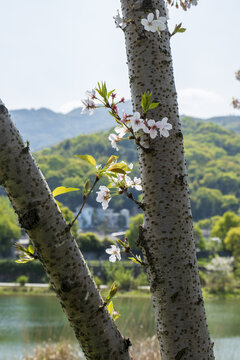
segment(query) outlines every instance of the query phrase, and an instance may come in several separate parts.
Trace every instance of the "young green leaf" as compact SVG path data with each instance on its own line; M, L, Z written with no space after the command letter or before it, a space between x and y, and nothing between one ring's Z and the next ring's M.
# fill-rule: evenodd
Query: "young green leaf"
M27 250L29 250L27 251L31 254L34 254L34 247L31 245L29 245Z
M95 167L96 167L97 164L95 158L93 156L89 155L74 155L84 161L85 161L89 163Z
M116 312L114 312L113 311L112 318L115 322L120 316L120 314Z
M109 91L107 95L108 99L109 97L115 90L116 89Z
M131 257L128 257L128 259L132 261L134 263L135 263L139 265L139 260L138 262L135 258Z
M127 171L131 171L133 170L129 168L128 165L127 165L123 163L117 163L113 165L109 168L108 167L108 171L115 172L123 173L124 175ZM117 170L121 170L122 171L117 171Z
M87 195L90 189L90 180L87 180L84 187L84 195Z
M107 306L108 312L109 310L110 315L112 315L113 309L113 303L111 300Z
M111 155L108 160L105 166L106 167L110 166L111 162L112 164L117 158L118 160L118 156L112 155Z
M151 110L157 107L158 107L159 103L151 103L149 106L148 110Z
M119 286L117 286L115 282L112 285L108 295L105 300L104 303L107 305L115 295L117 292L119 288Z
M75 188L67 188L63 186L61 186L56 188L55 188L52 193L53 195L53 197L55 197L62 194L74 191L77 191L81 189Z
M27 263L27 262L35 260L35 258L26 256L26 257L21 258L17 260L14 261L17 263Z

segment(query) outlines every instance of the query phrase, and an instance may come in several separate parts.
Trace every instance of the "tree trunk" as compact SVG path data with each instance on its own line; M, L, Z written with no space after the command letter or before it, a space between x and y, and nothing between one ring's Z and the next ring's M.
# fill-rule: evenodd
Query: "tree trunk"
M0 183L5 189L19 217L19 221L32 241L38 257L42 263L56 292L56 293L87 359L92 360L129 360L128 341L123 338L105 307L99 308L103 302L81 253L53 197L45 180L30 153L28 147L25 147L19 133L12 122L5 106L0 101Z
M195 360L214 359L213 348L208 331L198 272L196 253L193 236L193 229L183 145L183 139L179 121L177 97L174 81L170 45L170 35L168 31L163 31L160 38L157 32L153 33L145 31L141 23L141 18L146 18L149 13L155 13L156 8L160 10L160 16L166 16L165 9L165 0L121 0L123 19L133 21L124 28L132 101L134 110L141 112L141 95L148 90L152 92L154 102L160 102L160 106L149 112L148 119L161 120L164 116L168 118L173 127L168 138L158 137L151 141L152 151L148 152L138 149L143 191L143 201L145 205L144 216L144 225L141 229L138 241L146 262L156 319L157 329L161 352L162 360Z

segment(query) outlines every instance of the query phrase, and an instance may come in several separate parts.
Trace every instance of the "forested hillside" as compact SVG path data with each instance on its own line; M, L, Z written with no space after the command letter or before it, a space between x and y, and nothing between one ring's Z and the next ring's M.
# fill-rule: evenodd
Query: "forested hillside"
M51 146L63 140L74 137L79 134L86 134L93 133L104 130L109 130L112 126L112 120L106 109L97 109L91 117L88 113L82 114L82 108L77 108L65 114L61 113L57 113L47 108L42 108L37 110L33 109L24 109L11 111L11 115L24 139L30 141L31 148L34 152L48 146ZM227 129L240 133L240 116L226 116L222 117L216 117L206 120L196 119L194 120L209 121L222 126ZM120 115L124 109L127 113L131 113L132 109L130 101L127 101L123 104L119 104Z
M217 125L184 117L182 122L191 194L194 221L215 215L220 215L229 210L237 211L239 209L240 181L240 136ZM94 179L94 170L73 155L88 154L92 155L97 159L98 163L104 163L111 154L119 155L120 159L129 162L137 163L137 155L134 143L129 141L122 141L119 146L120 150L118 153L112 148L108 138L109 132L100 132L100 133L88 135L81 135L71 139L66 140L51 148L42 150L36 154L37 160L40 167L46 177L51 189L62 185L82 188L87 178ZM111 200L111 207L118 209L125 207L130 208L132 212L136 211L135 205L127 199L122 196L117 196ZM72 209L78 206L81 202L81 191L78 195L76 192L62 196L61 200ZM90 204L94 206L100 206L95 200L95 193L90 200ZM139 171L136 164L134 172L138 175Z

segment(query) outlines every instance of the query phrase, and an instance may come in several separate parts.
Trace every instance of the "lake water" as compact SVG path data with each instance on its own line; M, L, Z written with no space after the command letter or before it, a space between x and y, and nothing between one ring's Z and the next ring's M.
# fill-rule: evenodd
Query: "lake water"
M23 356L26 352L31 351L32 347L50 339L57 342L60 339L67 339L74 343L74 336L72 331L69 327L62 310L56 298L48 296L0 296L0 360L15 360L23 359ZM216 360L240 360L240 300L215 300L206 302L206 307L209 326L212 338L214 339L215 347ZM142 298L115 298L115 308L119 311L121 315L117 322L120 329L124 336L134 339L154 335L155 331L154 320L150 299Z

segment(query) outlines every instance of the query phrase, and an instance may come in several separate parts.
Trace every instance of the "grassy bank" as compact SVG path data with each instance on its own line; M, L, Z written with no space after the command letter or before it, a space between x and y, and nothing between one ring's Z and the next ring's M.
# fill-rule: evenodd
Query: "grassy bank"
M2 286L0 289L0 296L56 296L54 291L49 288L33 287L16 286L10 287L6 287ZM240 299L240 289L235 289L230 292L222 292L212 293L210 289L203 287L202 290L204 299L217 299L221 298L232 299ZM151 295L149 290L142 290L134 289L136 290L122 291L120 289L116 296L117 297L127 298L132 297L130 298L139 297L150 297ZM107 296L109 290L107 289L100 290L102 296L105 297Z

